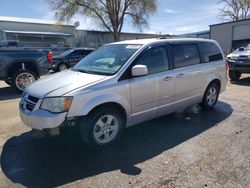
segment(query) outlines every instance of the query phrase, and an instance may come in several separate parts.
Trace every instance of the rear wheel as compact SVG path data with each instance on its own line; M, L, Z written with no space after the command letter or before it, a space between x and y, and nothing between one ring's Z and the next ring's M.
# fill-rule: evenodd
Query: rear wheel
M86 143L96 147L99 147L108 146L114 143L118 140L121 135L124 128L124 120L120 112L115 109L107 108L103 109L98 109L95 113L91 113L84 123L82 123L81 128L81 134L82 138Z
M25 88L25 87L29 85L38 79L38 76L33 72L29 70L20 70L18 71L11 76L11 78L12 86L17 89L17 90L22 92Z
M62 63L58 65L57 70L58 71L62 71L67 69L69 67L64 63Z
M239 80L241 76L241 73L235 71L229 70L229 76L230 80L235 81Z
M203 99L201 105L203 108L207 109L211 109L216 105L219 95L220 90L219 87L216 83L211 83L207 88L204 94Z

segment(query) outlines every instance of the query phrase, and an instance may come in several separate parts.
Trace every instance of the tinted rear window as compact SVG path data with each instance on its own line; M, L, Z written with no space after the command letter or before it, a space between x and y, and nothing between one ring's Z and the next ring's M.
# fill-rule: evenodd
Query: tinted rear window
M203 60L205 63L221 60L223 59L223 57L220 51L220 50L216 44L209 42L201 42L199 45Z

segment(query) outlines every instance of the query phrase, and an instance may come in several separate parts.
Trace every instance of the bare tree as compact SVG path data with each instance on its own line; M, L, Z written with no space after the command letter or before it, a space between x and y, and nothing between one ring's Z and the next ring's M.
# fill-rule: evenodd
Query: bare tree
M73 16L77 14L81 14L85 16L89 16L94 21L109 31L113 33L114 40L117 41L120 39L120 34L122 30L125 20L129 19L133 24L136 28L142 29L143 27L148 25L147 19L149 15L157 10L157 0L48 0L52 8L55 12L56 17L61 21L70 20Z
M220 10L219 17L224 21L235 21L243 19L247 19L249 17L250 9L250 0L221 0L217 3L222 4L224 4L223 8L219 9Z
M246 19L249 18L250 14L249 16L250 12L250 0L242 0L241 3L241 17L242 19Z

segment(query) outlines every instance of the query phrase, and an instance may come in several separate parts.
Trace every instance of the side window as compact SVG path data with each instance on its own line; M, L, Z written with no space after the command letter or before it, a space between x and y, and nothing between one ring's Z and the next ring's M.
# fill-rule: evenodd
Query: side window
M175 65L175 68L179 68L193 65L200 64L200 59L199 55L198 48L196 45L190 44L185 44L183 45L172 45L171 49L172 49L173 56Z
M87 55L93 52L92 50L86 50L84 54Z
M151 74L160 72L164 71L169 70L169 66L168 62L167 53L165 46L156 46L158 47L153 47L144 53L137 62L136 64L146 65L148 68L149 74Z
M84 55L85 54L83 50L75 50L75 51L70 54L73 55L77 55L75 56L80 55Z
M202 42L199 44L203 59L203 60L205 63L221 60L223 59L223 57L220 50L216 44L209 42Z

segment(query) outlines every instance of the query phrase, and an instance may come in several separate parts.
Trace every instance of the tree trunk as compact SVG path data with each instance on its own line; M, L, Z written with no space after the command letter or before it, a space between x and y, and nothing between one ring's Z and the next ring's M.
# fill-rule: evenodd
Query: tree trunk
M113 35L114 39L115 42L120 40L120 33L117 31L113 31Z

